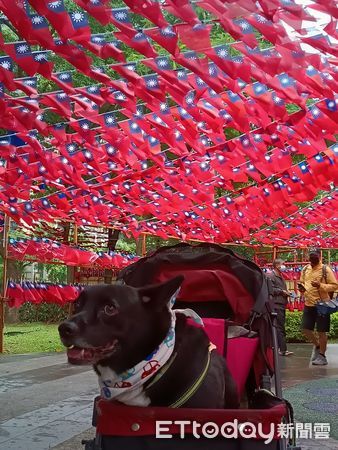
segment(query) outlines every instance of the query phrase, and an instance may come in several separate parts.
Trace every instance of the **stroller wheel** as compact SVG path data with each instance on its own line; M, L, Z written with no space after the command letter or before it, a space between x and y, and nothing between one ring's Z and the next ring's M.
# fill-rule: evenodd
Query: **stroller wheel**
M83 440L82 439L81 444L84 445L84 449L87 450L94 450L95 446L94 448L95 443L94 440Z
M84 445L84 450L101 450L102 447L101 446L97 439L92 439L94 440L82 440L81 444Z

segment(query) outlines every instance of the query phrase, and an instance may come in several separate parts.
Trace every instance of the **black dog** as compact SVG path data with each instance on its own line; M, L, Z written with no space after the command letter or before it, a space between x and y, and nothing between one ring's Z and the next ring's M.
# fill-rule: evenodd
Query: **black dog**
M99 378L102 395L129 405L142 406L161 406L201 408L238 408L238 402L235 384L227 368L223 357L210 349L210 341L203 328L190 323L187 316L168 307L170 300L182 283L184 277L177 277L167 282L138 289L125 285L102 285L85 289L80 295L75 306L75 314L59 326L60 337L64 345L71 348L70 353L82 352L88 363L92 363Z

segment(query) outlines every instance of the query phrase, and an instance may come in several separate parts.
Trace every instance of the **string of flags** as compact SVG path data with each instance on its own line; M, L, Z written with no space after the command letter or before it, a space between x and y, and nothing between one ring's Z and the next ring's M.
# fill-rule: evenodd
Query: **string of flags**
M100 268L115 269L121 269L134 262L139 258L135 255L125 254L113 251L105 252L95 252L82 249L77 247L73 247L54 241L44 238L39 239L22 239L20 240L10 239L8 250L8 256L19 261L23 261L29 257L36 261L43 263L56 262L69 266L95 266Z
M19 2L0 1L0 10L4 16L0 34L0 108L2 133L0 140L0 210L22 226L34 231L38 224L71 221L79 225L112 226L136 238L143 232L161 237L250 244L300 245L338 246L336 228L337 140L338 107L337 12L336 0L315 0L309 5L298 4L293 0L241 0L236 2L173 0L126 0L117 8L108 0L23 0ZM318 10L332 17L324 29L318 22ZM78 258L88 258L78 250L77 254L63 256L73 265ZM115 264L107 255L96 258L95 264ZM313 210L303 214L301 202L314 202ZM316 203L324 191L326 196L323 205ZM314 34L304 28L309 21ZM11 250L21 256L18 247Z
M6 292L6 298L8 307L19 308L27 302L37 305L44 303L56 304L62 306L70 302L73 302L78 296L82 290L82 286L76 285L55 284L49 283L45 283L25 282L19 283L9 280Z
M49 303L56 304L63 306L76 300L83 287L80 285L73 285L57 284L41 282L31 282L27 281L19 283L9 280L6 292L6 300L9 307L19 308L27 302L37 305L44 303ZM296 264L294 265L289 265L283 274L286 280L292 281L299 281L300 273L304 265L300 264ZM304 306L304 301L296 296L288 302L287 309L290 311L301 311ZM330 266L334 272L338 273L338 264L334 263L330 265ZM266 267L262 270L267 272L270 268Z

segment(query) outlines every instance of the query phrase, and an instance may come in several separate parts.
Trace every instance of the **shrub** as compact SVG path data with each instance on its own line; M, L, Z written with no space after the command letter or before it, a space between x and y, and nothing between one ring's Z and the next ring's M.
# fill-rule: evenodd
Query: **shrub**
M302 313L300 312L288 312L287 310L286 315L286 327L285 325L287 340L289 342L306 342L301 330L301 323Z
M48 303L43 303L36 305L28 302L19 308L19 318L21 322L31 323L35 322L52 323L59 323L67 317L68 313L68 305L64 306Z
M305 338L302 333L301 325L302 317L302 312L292 312L286 311L286 331L287 341L296 343L307 342ZM336 313L331 315L331 326L329 336L330 339L338 339L338 313Z
M37 305L27 302L19 310L19 318L21 322L31 323L35 322L52 323L58 323L67 318L69 306L62 306L54 304L44 303ZM286 311L286 334L288 342L299 343L306 342L301 329L302 312L292 312ZM329 336L330 339L338 339L338 313L336 313L331 315L331 326Z

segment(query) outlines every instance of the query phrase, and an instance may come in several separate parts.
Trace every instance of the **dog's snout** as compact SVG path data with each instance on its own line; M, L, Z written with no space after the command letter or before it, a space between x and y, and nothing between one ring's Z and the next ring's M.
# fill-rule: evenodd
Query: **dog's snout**
M66 321L62 323L61 323L58 329L61 337L66 338L74 337L79 331L79 327L78 326L75 322L70 321Z

